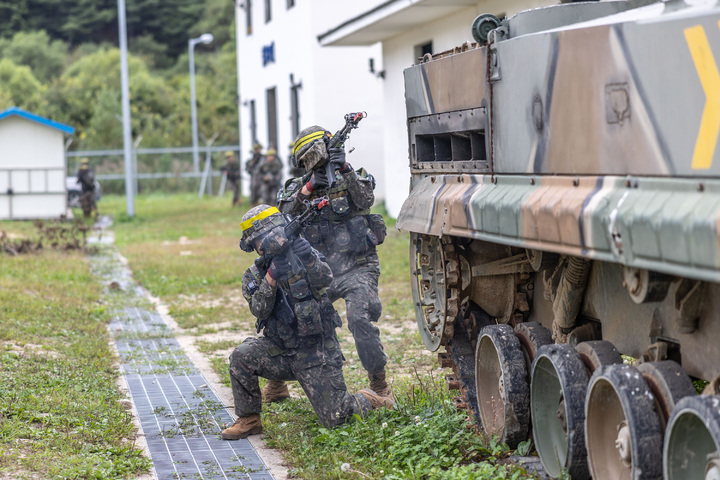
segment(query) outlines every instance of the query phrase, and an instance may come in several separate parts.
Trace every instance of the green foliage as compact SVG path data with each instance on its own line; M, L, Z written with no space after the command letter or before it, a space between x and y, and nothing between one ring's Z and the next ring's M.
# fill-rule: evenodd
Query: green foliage
M51 40L49 36L45 31L35 31L33 32L18 32L10 39L0 39L0 57L9 59L18 65L24 65L29 67L39 82L47 84L61 74L68 51L68 46L63 40Z
M522 479L531 478L522 468L497 464L498 460L507 455L508 448L495 440L486 446L481 439L467 423L467 415L453 406L449 393L444 387L441 380L395 386L396 406L394 410L381 409L370 412L366 418L359 418L333 429L327 429L318 424L312 409L306 400L291 400L278 404L271 404L263 416L264 430L269 444L288 451L287 456L294 466L292 473L302 478L324 479L335 478L373 478L390 480L411 479Z
M0 476L11 478L72 478L103 479L135 477L149 470L150 462L134 444L135 429L130 414L117 402L122 398L115 383L116 372L113 354L108 345L107 323L110 316L99 303L99 285L91 275L84 254L44 251L35 255L0 256L0 399Z
M0 111L4 110L12 106L16 106L35 113L42 113L45 109L45 101L43 95L45 90L41 83L35 78L30 68L26 66L17 65L10 59L5 58L0 60Z
M117 1L111 0L0 0L0 83L0 109L16 106L75 127L72 150L121 148L122 130L120 96L120 59L117 44ZM190 94L187 51L188 40L196 32L212 32L216 38L212 45L197 45L197 99L199 132L208 139L218 133L216 144L234 144L238 139L237 90L234 36L234 3L226 0L177 0L173 2L158 2L154 0L134 0L126 3L130 50L129 60L132 131L134 140L142 136L141 147L163 147L190 145ZM176 158L163 156L147 168L170 171ZM96 169L97 173L112 173L123 169L118 159L108 159L106 164Z

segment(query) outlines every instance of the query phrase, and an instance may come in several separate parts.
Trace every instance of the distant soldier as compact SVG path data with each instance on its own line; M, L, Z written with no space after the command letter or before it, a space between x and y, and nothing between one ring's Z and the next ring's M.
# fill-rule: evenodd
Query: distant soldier
M261 202L267 204L272 205L276 203L277 193L282 181L282 161L277 157L275 148L270 147L266 152L263 159L260 163L258 170L258 175L262 180L260 191Z
M77 178L76 183L80 184L81 188L81 192L80 202L84 217L89 218L91 214L97 216L97 208L95 196L95 179L94 170L89 165L89 158L81 158L80 167L77 173Z
M258 172L259 167L263 158L262 151L262 145L256 142L251 150L252 156L246 163L245 170L250 176L250 202L251 206L255 206L258 204L260 197L262 181Z
M240 187L239 183L240 177L240 172L239 165L235 160L234 152L230 151L225 152L226 164L219 169L225 174L228 183L233 192L232 207L240 205Z
M344 149L338 147L327 150L325 141L333 135L319 126L312 126L300 132L295 142L293 153L299 166L308 170L304 176L286 181L282 192L278 192L278 208L284 213L296 216L305 208L304 201L327 197L330 203L317 214L305 229L303 235L313 247L325 255L333 273L333 281L328 290L328 296L333 302L342 297L346 303L348 326L353 335L360 362L368 374L371 389L382 396L391 396L391 390L387 382L385 368L387 360L376 323L381 315L382 307L378 292L380 268L376 246L385 240L386 229L382 215L369 213L374 201L375 180L363 169L355 170L346 162ZM281 382L271 381L264 390L264 398L268 401L282 397L288 387ZM326 167L329 162L332 166L336 180L331 183L326 175Z
M324 291L332 280L332 273L322 254L313 249L307 240L300 238L292 242L283 234L287 219L274 206L260 205L249 210L242 218L240 247L247 252L256 252L260 255L243 275L242 292L251 312L257 319L257 331L264 335L247 337L230 355L229 369L236 419L233 425L221 431L221 439L235 440L262 433L261 410L261 394L258 377L276 380L298 380L322 425L329 428L350 420L355 415L364 416L369 410L383 407L393 409L394 402L366 388L352 395L347 390L342 370L343 357L335 330L340 324L340 318Z

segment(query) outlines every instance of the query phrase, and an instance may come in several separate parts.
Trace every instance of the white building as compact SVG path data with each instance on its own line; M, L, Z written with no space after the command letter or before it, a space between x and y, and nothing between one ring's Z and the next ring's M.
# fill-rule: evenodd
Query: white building
M384 122L382 88L383 80L369 70L370 58L379 63L380 45L322 48L316 36L335 25L346 13L345 5L352 2L329 0L236 0L236 13L240 134L243 162L250 156L249 151L256 140L264 146L274 145L287 167L289 147L299 130L317 124L334 133L344 125L344 114L365 110L368 115L352 133L345 151L356 150L347 157L355 168L364 167L377 178L376 196L381 199L385 191L383 160L383 132ZM242 190L248 192L246 177ZM349 11L359 11L359 6Z
M65 143L65 135L72 135L74 131L72 127L32 114L16 107L0 112L0 219L33 219L58 217L66 212L67 206Z
M483 13L492 13L500 18L509 17L522 10L558 3L560 1L538 0L370 0L362 2L351 2L347 0L337 0L335 10L345 14L336 19L335 25L318 35L322 46L361 46L382 43L382 62L384 70L383 93L385 114L383 120L384 141L385 177L390 188L386 189L385 200L389 214L396 217L409 191L409 164L404 93L403 70L413 64L426 53L437 53L452 49L466 41L472 42L471 25L476 16ZM350 14L353 9L348 6L352 3L363 3L364 11Z

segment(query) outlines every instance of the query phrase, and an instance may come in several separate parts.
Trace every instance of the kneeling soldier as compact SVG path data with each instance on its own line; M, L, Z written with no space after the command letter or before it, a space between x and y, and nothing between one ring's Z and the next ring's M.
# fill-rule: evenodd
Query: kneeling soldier
M260 205L251 209L243 217L241 247L246 252L256 251L260 256L243 275L242 292L257 320L257 332L263 331L263 337L248 337L230 356L230 371L235 410L238 417L234 424L222 432L222 439L234 440L261 433L262 427L260 414L262 401L258 377L279 381L297 380L305 392L322 424L327 427L333 427L346 421L356 414L362 415L371 409L382 407L393 408L393 402L368 389L352 394L347 392L342 369L343 358L335 331L342 323L325 292L332 280L332 273L323 256L311 247L305 239L288 240L284 235L285 217L274 207Z

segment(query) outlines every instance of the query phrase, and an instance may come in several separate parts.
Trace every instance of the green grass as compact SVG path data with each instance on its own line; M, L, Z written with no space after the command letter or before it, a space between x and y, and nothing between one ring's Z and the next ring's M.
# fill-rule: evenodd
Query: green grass
M115 382L117 373L106 327L109 317L100 301L100 286L89 271L87 259L83 252L62 252L43 250L38 253L14 256L0 254L0 478L76 478L91 479L130 478L149 470L149 461L134 444L135 429L129 414L118 402L122 397ZM27 228L25 223L2 223L0 230L22 232Z
M447 372L439 368L436 356L424 348L415 324L409 281L409 236L396 230L394 221L386 217L389 237L378 249L381 263L380 296L383 303L383 315L378 323L389 362L387 368L398 403L398 410L374 412L370 417L330 430L321 428L306 398L294 399L269 407L264 419L268 443L284 450L293 475L305 479L364 478L428 478L453 479L529 478L522 469L497 464L497 460L508 454L507 448L492 441L485 446L478 435L467 426L467 413L455 411L442 379ZM255 258L239 249L240 221L244 209L230 209L228 198L202 198L189 194L140 196L135 200L136 219L126 218L124 197L105 196L100 206L101 212L115 217L116 244L129 261L135 276L152 294L161 298L180 327L197 336L195 345L207 358L226 386L230 386L227 355L247 336L255 334L255 320L249 312L240 290L242 274ZM367 387L367 374L361 367L350 332L345 326L337 331L345 356L344 374L350 392ZM345 307L343 300L334 304L342 317ZM212 341L201 338L206 333L214 334ZM301 392L297 384L290 384L294 393ZM345 462L349 465L344 472L340 468Z

